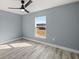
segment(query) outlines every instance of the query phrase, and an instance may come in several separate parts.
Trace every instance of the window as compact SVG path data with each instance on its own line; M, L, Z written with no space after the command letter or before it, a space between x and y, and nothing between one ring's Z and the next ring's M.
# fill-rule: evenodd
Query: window
M37 16L39 17L35 17L35 36L41 38L46 38L46 16Z

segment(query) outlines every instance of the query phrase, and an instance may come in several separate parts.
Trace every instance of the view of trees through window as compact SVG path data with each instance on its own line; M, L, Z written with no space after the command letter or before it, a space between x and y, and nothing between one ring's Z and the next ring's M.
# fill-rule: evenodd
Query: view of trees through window
M46 38L46 16L38 16L36 17L35 18L35 36L38 37L42 38Z

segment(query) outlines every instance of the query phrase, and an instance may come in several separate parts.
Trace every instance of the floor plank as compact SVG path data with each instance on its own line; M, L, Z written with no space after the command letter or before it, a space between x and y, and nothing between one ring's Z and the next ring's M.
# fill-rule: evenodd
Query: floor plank
M19 40L12 42L1 45L0 46L0 59L79 59L79 55L77 54L62 50L62 49L55 48L51 47L41 44L26 40Z

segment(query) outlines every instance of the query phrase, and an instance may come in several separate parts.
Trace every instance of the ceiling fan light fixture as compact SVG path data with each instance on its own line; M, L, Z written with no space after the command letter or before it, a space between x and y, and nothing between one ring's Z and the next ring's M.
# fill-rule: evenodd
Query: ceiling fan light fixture
M23 12L26 10L22 9L20 10Z

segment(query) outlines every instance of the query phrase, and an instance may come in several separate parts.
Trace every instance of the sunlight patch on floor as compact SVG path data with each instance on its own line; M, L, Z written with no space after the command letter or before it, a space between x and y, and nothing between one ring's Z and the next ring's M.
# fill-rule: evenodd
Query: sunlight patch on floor
M0 45L0 49L7 49L12 48L10 46L6 45Z
M14 43L9 45L12 45L10 46L17 47L23 47L32 46L32 44L26 43Z

